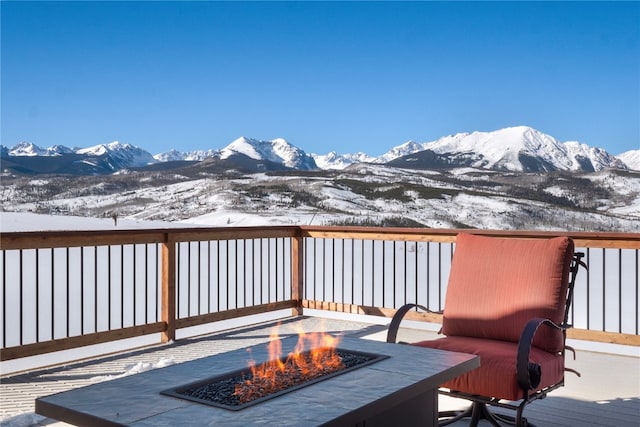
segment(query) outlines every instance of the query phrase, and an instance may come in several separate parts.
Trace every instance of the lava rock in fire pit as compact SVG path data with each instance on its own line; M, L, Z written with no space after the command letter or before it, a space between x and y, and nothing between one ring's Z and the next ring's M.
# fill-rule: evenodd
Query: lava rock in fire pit
M229 409L236 410L305 386L380 360L387 357L385 356L348 350L336 349L331 351L339 360L339 364L329 364L323 365L321 360L313 360L310 352L300 353L304 360L303 366L315 365L315 369L307 370L294 363L288 358L279 359L280 363L267 363L257 366L262 370L266 369L272 371L268 377L254 378L252 371L247 369L234 372L230 374L179 388L167 393L179 397Z

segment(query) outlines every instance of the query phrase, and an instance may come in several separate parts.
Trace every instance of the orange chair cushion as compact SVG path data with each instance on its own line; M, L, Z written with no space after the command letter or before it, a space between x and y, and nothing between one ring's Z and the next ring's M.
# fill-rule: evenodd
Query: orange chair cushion
M572 240L566 237L546 239L518 239L489 237L460 233L457 237L447 290L443 315L443 334L447 336L462 336L517 342L527 321L532 318L547 318L559 324L563 321L568 281L569 268L574 249ZM564 345L562 333L558 330L544 327L536 335L534 345L549 351L561 352Z
M446 337L439 339L419 342L412 345L480 355L480 367L460 376L441 385L452 390L489 397L515 401L523 398L523 391L519 387L517 382L516 367L517 344L511 342L462 337ZM536 391L558 383L564 379L564 356L560 354L547 352L533 347L530 354L530 361L541 365L541 379L540 384Z

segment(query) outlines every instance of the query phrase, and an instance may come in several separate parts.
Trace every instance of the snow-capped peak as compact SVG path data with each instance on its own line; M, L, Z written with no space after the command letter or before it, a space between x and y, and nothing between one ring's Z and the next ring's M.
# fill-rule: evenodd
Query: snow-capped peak
M8 155L13 156L26 156L30 157L39 156L56 156L73 153L74 151L71 149L61 145L55 145L51 147L44 149L35 144L29 142L23 141L18 144L8 151Z
M616 158L624 163L628 168L633 170L640 171L640 149L635 150L630 150L620 154Z
M386 163L397 158L415 153L416 152L422 151L425 149L425 145L412 140L410 140L402 144L394 147L388 151L384 154L374 159L374 163Z
M562 143L551 136L527 126L516 126L489 132L483 132L461 133L444 137L432 142L423 144L424 149L452 157L464 157L473 167L520 171L571 170L597 171L607 167L618 167L625 168L623 164L615 159L604 150L587 146L576 142L568 142Z
M157 154L152 157L161 162L186 160L187 161L201 161L211 157L219 156L220 153L219 150L212 149L206 150L198 150L186 152L181 152L172 148L170 151L162 153Z
M328 169L341 170L353 164L360 163L372 163L376 159L365 153L361 152L350 154L339 154L335 151L331 151L325 155L311 154L317 165L320 169Z
M62 145L54 145L54 146L47 148L47 151L48 155L57 156L68 154L72 154L76 151L72 149Z
M549 157L562 160L566 151L559 142L550 136L525 126L506 128L491 132L484 132L462 133L441 138L435 141L425 144L425 148L440 154L462 154L477 153L477 160L473 166L489 168L498 168L510 170L524 170L519 157L523 154L533 156L542 156L545 160Z
M135 147L129 144L125 143L123 144L118 141L114 141L107 144L101 144L90 147L77 150L76 153L81 154L93 155L98 156L103 155L110 152L120 152L128 150Z
M221 150L220 155L221 160L236 154L242 154L255 160L264 160L276 163L280 163L287 167L306 170L313 169L317 167L313 158L302 150L288 143L285 139L279 138L269 141L265 141L240 137Z
M127 143L120 143L118 140L107 144L102 144L82 149L76 150L76 154L82 154L90 156L103 156L108 155L112 160L112 165L116 171L121 167L141 167L158 162L151 154L145 150Z
M24 141L19 143L11 149L9 151L9 155L14 156L42 156L47 155L47 150L40 147L35 144L28 142Z
M169 151L157 154L153 156L156 160L165 162L170 161L175 161L184 160L185 158L185 153L180 152L175 149L174 149L169 150Z

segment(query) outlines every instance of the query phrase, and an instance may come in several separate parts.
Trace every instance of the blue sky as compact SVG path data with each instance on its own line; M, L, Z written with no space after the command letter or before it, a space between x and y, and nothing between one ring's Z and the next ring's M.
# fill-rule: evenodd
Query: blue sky
M486 131L526 124L563 141L576 140L617 154L640 146L640 2L208 2L21 2L1 1L1 139L6 147L25 140L46 147L56 144L85 147L118 140L145 148L154 154L174 148L183 151L223 147L241 135L266 140L281 137L310 153L363 151L376 156L410 139L424 143L457 132Z

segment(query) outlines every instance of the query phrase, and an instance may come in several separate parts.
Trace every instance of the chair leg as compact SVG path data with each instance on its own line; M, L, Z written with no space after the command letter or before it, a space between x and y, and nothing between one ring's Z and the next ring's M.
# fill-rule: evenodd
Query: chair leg
M460 411L443 411L438 413L439 419L438 426L446 426L462 419L471 417L472 413L473 405L470 405L466 410Z
M469 425L471 427L477 427L479 422L481 418L485 418L484 415L484 410L487 408L484 408L484 404L479 404L481 403L474 402L472 405L472 416Z
M512 425L518 427L535 427L528 423L527 419L522 416L523 405L518 409L516 418L507 415L497 414L490 412L486 404L479 402L473 402L470 407L463 411L445 411L439 413L439 426L446 426L465 418L470 418L469 427L477 427L481 420L486 420L495 427L501 427L505 424Z
M492 413L491 415L500 422L518 427L535 427L534 425L529 423L527 419L523 416L523 412L527 402L523 401L517 408L515 417L507 415L499 414Z
M494 416L488 409L486 404L478 402L474 402L472 406L474 406L473 414L472 419L470 423L470 426L476 427L481 419L484 419L488 421L495 427L502 427L498 421Z

